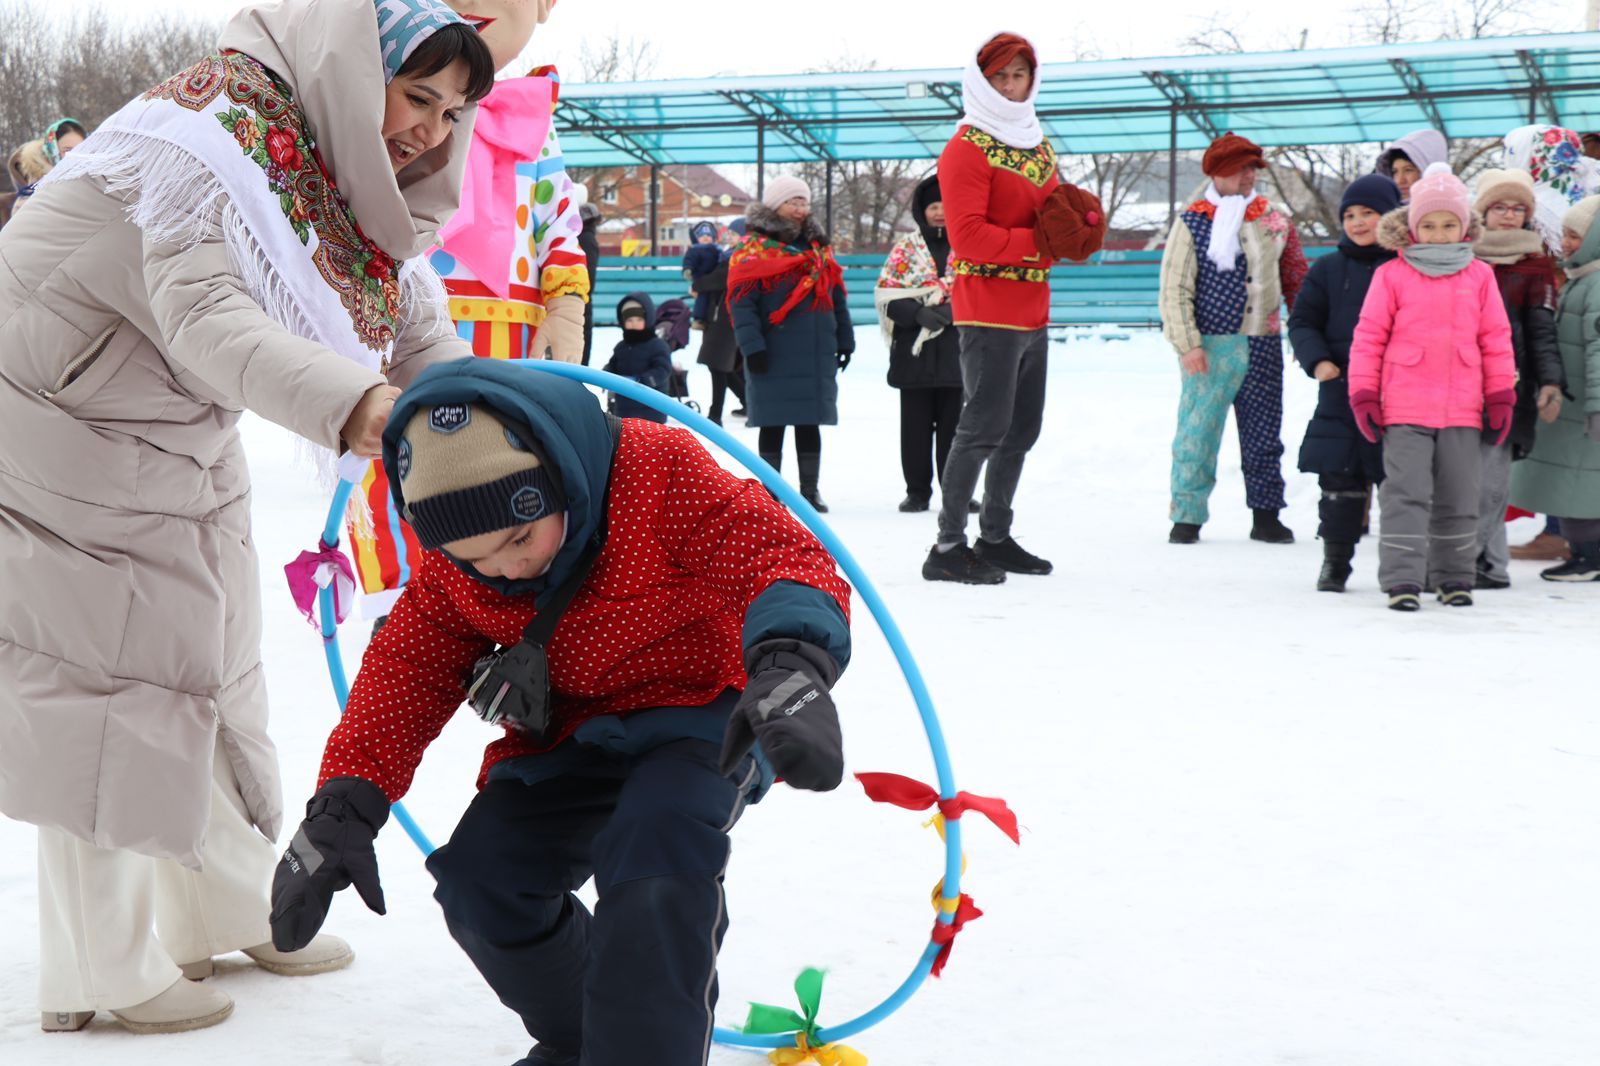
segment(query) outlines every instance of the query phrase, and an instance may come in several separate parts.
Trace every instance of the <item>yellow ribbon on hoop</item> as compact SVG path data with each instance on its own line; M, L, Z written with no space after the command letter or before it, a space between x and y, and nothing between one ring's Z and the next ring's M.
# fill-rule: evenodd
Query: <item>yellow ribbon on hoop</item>
M866 1056L848 1046L840 1044L828 1044L812 1047L803 1032L796 1035L797 1048L776 1049L769 1053L769 1061L775 1066L798 1066L812 1062L818 1066L867 1066L868 1060Z

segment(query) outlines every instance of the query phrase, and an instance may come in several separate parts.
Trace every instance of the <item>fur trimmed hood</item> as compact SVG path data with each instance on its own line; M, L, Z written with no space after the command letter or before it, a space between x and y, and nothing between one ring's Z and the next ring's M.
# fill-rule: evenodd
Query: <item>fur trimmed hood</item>
M797 247L807 247L813 242L827 246L831 242L814 215L808 215L802 223L795 223L783 218L773 209L760 202L754 202L748 206L746 214L747 227L786 244Z
M1409 228L1409 207L1403 206L1386 213L1381 219L1377 231L1377 243L1387 250L1398 252L1415 243ZM1483 222L1481 214L1474 210L1463 241L1470 243L1476 242L1483 234Z

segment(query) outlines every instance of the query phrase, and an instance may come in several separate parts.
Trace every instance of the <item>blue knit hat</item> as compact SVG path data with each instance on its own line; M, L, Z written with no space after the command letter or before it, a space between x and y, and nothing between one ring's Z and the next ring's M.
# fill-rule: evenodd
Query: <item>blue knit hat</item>
M416 49L434 33L449 25L467 23L441 0L374 0L378 24L380 49L385 75L386 84L392 81Z
M1344 192L1339 205L1339 216L1341 220L1347 208L1354 205L1367 207L1382 215L1402 206L1398 186L1391 178L1378 174L1367 174L1353 181Z
M708 236L714 241L718 235L718 228L715 222L708 220L702 220L694 225L691 231L691 238L697 242L702 235Z

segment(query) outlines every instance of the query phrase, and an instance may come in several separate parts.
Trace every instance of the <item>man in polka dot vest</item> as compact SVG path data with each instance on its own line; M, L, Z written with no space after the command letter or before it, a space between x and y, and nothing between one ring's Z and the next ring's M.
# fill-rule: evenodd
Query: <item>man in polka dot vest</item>
M498 995L539 1042L522 1065L567 1063L603 1066L706 1062L715 996L715 959L727 923L723 887L732 824L779 776L793 787L827 791L843 777L842 740L830 689L850 659L849 589L823 546L756 482L731 476L687 431L643 421L611 419L583 386L492 360L467 359L426 370L395 406L383 444L395 501L425 548L418 571L367 650L344 716L328 740L316 793L274 879L273 941L297 944L316 933L335 891L353 883L369 907L384 910L372 839L408 787L425 750L460 706L496 645L509 649L499 663L521 662L525 627L576 588L545 647L549 695L547 723L507 726L486 752L477 795L448 842L428 859L448 928ZM593 876L602 903L593 916L572 892Z
M1186 208L1172 226L1161 263L1159 304L1164 335L1179 356L1183 379L1171 474L1171 543L1194 544L1209 516L1208 501L1215 484L1218 454L1229 407L1233 408L1239 432L1247 504L1253 511L1252 539L1274 543L1292 543L1293 535L1278 518L1285 505L1281 437L1283 364L1281 304L1292 306L1308 268L1292 221L1254 190L1258 172L1267 166L1261 148L1230 132L1210 144L1201 163L1211 182L1203 198Z

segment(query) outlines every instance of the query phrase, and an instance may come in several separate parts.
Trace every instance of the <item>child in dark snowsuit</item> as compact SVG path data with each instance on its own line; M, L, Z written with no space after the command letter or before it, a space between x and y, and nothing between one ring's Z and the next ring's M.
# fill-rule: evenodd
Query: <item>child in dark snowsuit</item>
M694 242L683 256L683 273L685 280L691 283L715 270L723 258L723 251L717 243L718 229L715 223L702 220L691 229L691 237ZM692 329L703 330L710 315L709 295L702 293L696 296L691 315Z
M655 312L653 301L646 293L636 292L623 297L618 306L618 321L623 331L623 340L616 345L613 356L603 369L607 372L631 379L666 394L669 390L672 374L670 350L666 342L652 328ZM618 416L640 418L660 423L668 421L666 415L642 404L617 395L612 401L611 411Z
M1357 542L1361 539L1372 488L1383 480L1382 445L1366 441L1357 430L1346 380L1351 339L1376 268L1397 254L1376 243L1379 219L1400 205L1399 189L1389 177L1368 174L1352 183L1341 197L1340 212L1343 234L1336 251L1313 262L1289 319L1288 328L1294 355L1308 375L1320 382L1317 408L1305 432L1297 466L1302 472L1317 473L1321 490L1319 535L1324 545L1324 561L1316 584L1319 591L1344 592Z
M538 1045L518 1066L705 1064L716 997L716 955L728 922L723 886L731 827L779 774L791 787L827 791L841 783L844 765L839 721L829 690L850 659L849 590L824 547L755 481L735 479L685 430L608 417L585 387L504 361L467 358L427 369L394 405L382 448L395 501L425 549L418 570L366 652L344 715L328 741L315 794L273 880L273 942L303 944L323 921L334 892L352 884L374 911L384 911L373 841L432 741L468 698L480 717L504 727L487 751L476 795L450 839L427 860L448 929L502 1002L518 1014ZM601 903L593 915L574 892L593 876Z

